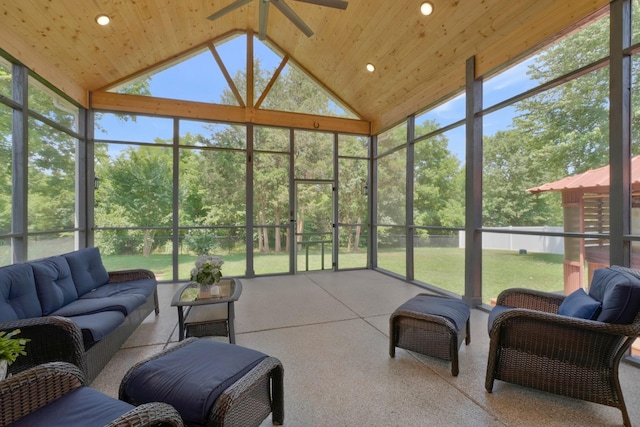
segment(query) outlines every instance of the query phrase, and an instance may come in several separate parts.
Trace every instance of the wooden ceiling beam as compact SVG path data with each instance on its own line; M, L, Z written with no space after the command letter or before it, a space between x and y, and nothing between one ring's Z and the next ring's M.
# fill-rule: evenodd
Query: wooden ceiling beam
M155 116L164 116L237 123L250 123L269 126L293 127L302 129L365 135L370 135L370 125L367 121L289 112L275 111L224 105L131 95L106 92L94 92L91 96L91 107L98 110L144 114Z

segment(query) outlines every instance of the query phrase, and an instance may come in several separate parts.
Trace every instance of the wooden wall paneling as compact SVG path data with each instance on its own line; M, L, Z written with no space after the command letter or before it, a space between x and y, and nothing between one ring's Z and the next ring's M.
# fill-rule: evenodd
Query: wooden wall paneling
M380 128L390 126L463 85L463 76L457 76L469 56L476 55L478 74L491 73L589 15L608 5L609 0L485 0L481 2L439 2L433 15L425 17L418 13L419 2L392 2L383 0L350 1L346 11L291 1L292 8L313 30L316 34L309 39L275 8L270 7L267 37L348 107ZM213 22L205 18L234 0L188 0L111 0L107 2L91 1L78 8L78 0L58 0L51 2L36 0L4 0L0 6L0 47L83 105L87 104L87 93L99 91L168 64L172 61L236 31L257 31L258 0L253 1ZM106 27L99 27L93 19L100 11L112 15L112 23ZM362 68L370 61L375 63L377 71L371 75Z

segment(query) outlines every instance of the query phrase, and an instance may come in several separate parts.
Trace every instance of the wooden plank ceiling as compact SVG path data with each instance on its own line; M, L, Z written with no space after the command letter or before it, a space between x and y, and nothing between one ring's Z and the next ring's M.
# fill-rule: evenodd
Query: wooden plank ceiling
M363 119L370 122L373 133L388 127L465 86L465 60L475 54L478 76L489 73L571 27L578 22L608 6L609 0L432 0L436 10L428 18L419 14L420 0L350 0L346 11L292 0L285 0L316 34L308 39L271 4L268 19L267 38L341 99ZM253 1L212 22L205 18L234 0L4 0L0 5L0 47L83 105L88 106L89 93L111 85L235 30L258 32L258 0ZM102 12L112 17L111 25L102 28L95 23L95 17ZM377 67L373 74L364 70L369 61Z

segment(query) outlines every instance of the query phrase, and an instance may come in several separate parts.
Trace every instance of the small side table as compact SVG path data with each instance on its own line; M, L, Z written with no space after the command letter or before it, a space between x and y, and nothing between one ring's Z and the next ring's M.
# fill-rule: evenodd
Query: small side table
M236 278L222 279L218 284L220 288L220 295L201 298L200 287L196 282L188 282L174 295L171 305L177 307L178 313L179 341L181 341L186 337L219 336L228 336L230 343L235 344L234 316L234 302L238 300L242 292L242 282Z

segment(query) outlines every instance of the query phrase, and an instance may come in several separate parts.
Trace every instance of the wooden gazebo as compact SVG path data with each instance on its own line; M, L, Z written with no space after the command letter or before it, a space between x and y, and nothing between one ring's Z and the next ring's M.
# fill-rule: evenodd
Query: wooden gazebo
M608 234L610 225L609 204L609 165L603 167L590 170L578 175L566 177L560 180L526 190L534 194L547 191L560 191L562 195L562 204L564 212L564 228L565 232ZM610 265L609 258L609 239L593 238L565 238L564 245L564 290L566 295L585 285L584 270L587 265L588 282L590 282L593 271ZM640 232L640 155L632 159L631 171L632 191L632 215L631 222L632 232ZM632 253L632 267L640 268L640 253Z

